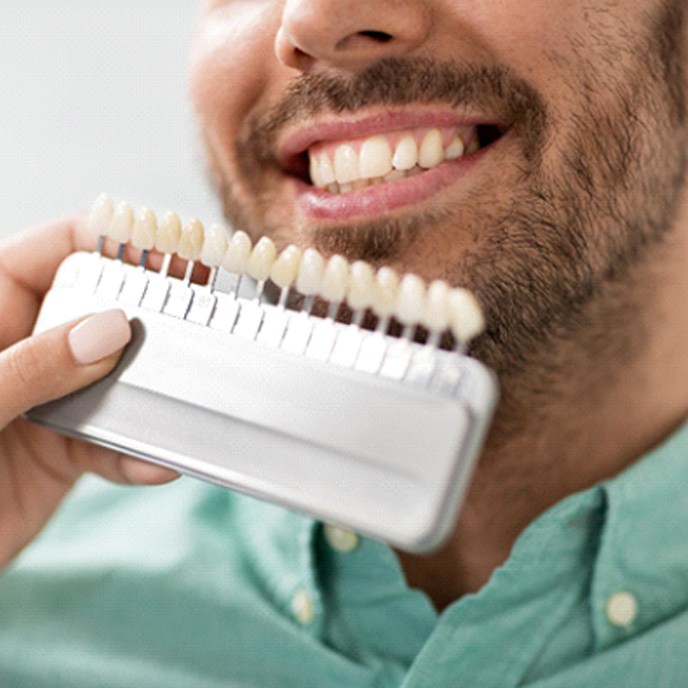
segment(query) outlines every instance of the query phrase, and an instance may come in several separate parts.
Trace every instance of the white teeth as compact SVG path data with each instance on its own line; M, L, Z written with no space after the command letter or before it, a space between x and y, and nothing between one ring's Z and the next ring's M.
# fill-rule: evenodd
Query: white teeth
M318 293L321 287L325 265L322 255L314 249L310 248L305 250L302 257L296 282L296 287L299 292L305 296L309 296Z
M448 296L449 326L455 338L461 343L466 343L483 331L485 327L485 322L482 310L475 297L468 290L456 288L449 291Z
M361 179L370 179L379 177L383 177L391 171L392 167L392 152L388 141L382 136L375 136L365 140L361 147L359 155L359 171Z
M444 153L441 132L437 129L432 129L424 137L418 153L418 165L425 169L430 169L440 164L444 158Z
M464 143L460 136L457 135L446 150L444 152L444 160L452 160L457 159L464 155L465 149Z
M323 186L322 177L321 179L319 161L315 155L311 155L309 163L309 171L310 179L313 185L318 187Z
M439 280L434 280L428 287L425 306L422 321L423 325L432 332L442 332L448 328L450 317L448 299L450 288L446 282Z
M250 238L243 230L238 230L232 236L229 242L228 247L223 260L223 267L229 272L240 275L244 273L250 257L252 248L252 243Z
M323 298L331 303L341 303L346 296L350 278L350 270L348 261L340 255L332 255L328 261L324 273L320 293Z
M393 167L397 170L408 170L412 168L417 164L418 158L418 148L415 139L412 135L408 134L403 137L397 144L392 161Z
M398 141L393 151L387 137L383 135L375 135L363 140L358 154L354 143L342 143L334 148L334 162L330 158L332 152L310 153L310 178L314 186L325 189L332 193L343 193L362 188L368 185L392 181L417 174L437 166L445 161L454 160L479 148L478 136L471 136L467 147L461 134L456 133L445 150L441 129L433 128L426 132L419 146L414 133L404 134Z
M333 165L329 158L326 154L322 154L318 160L318 175L320 180L319 185L324 186L335 182L336 178Z
M477 151L480 147L480 143L476 134L471 140L466 147L465 154L471 154Z
M376 274L373 292L373 299L372 308L376 315L383 318L391 316L394 312L397 299L399 284L399 276L392 268L386 267L381 267Z
M187 261L198 261L204 244L204 225L197 219L191 219L182 231L177 252L180 257Z
M167 212L160 222L156 238L155 249L163 253L172 254L176 252L178 247L182 229L179 217L175 212Z
M276 260L277 254L276 248L272 240L264 236L255 245L249 258L246 269L249 276L259 282L264 281L270 276L271 268Z
M351 266L350 279L346 300L351 309L355 311L367 308L372 305L374 286L374 273L372 268L368 263L359 260L354 262Z
M298 273L301 257L301 252L299 248L294 245L289 245L282 251L273 264L271 268L270 275L271 280L279 287L283 289L290 287L294 282Z
M87 223L87 227L89 231L99 236L104 236L107 234L109 225L114 211L114 207L112 199L106 194L101 194L94 202L89 215Z
M120 244L126 243L130 240L134 222L134 211L130 204L122 200L116 207L112 216L107 233L111 239Z
M392 181L405 178L407 176L407 172L403 170L394 169L383 177L383 181L387 182L388 181Z
M227 233L224 227L218 224L213 224L206 233L200 259L202 263L209 267L218 267L222 264L228 245Z
M157 219L153 211L147 208L141 208L134 222L131 237L131 242L134 247L148 251L154 247L156 241L157 231Z
M395 315L399 322L407 326L413 326L420 323L425 305L425 285L422 279L416 275L408 273L402 279L399 287L395 311Z
M344 144L337 147L334 158L334 169L336 181L339 185L349 183L359 178L359 163L358 156L353 147L347 144Z

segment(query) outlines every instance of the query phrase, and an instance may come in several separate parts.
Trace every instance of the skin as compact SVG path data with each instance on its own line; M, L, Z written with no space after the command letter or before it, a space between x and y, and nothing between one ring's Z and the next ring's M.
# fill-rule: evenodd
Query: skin
M465 593L478 590L505 559L523 527L560 498L617 473L677 427L688 411L688 359L685 355L688 239L686 90L688 69L686 5L678 0L479 2L388 0L370 3L341 0L219 0L205 4L192 55L189 80L212 175L230 221L257 236L266 232L282 244L291 242L366 260L473 288L486 309L488 329L471 350L498 372L503 394L496 418L453 538L443 550L428 558L399 554L410 582L424 589L440 608ZM422 201L375 216L350 217L343 221L315 219L300 206L294 184L275 152L293 130L322 121L350 122L385 111L435 111L445 108L510 124L510 130L466 176Z

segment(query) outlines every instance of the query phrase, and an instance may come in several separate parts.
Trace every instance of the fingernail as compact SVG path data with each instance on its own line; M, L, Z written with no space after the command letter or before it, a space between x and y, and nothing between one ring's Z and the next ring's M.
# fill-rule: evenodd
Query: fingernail
M68 341L73 356L78 363L85 365L94 363L115 353L124 347L131 340L131 328L124 312L119 309L113 309L90 316L76 326L69 332Z

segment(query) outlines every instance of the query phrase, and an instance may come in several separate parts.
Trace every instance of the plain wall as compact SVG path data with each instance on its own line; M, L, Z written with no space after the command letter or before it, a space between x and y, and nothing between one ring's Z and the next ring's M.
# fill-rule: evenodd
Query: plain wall
M186 95L186 56L200 2L196 0L120 0L116 2L24 0L4 3L0 13L0 68L2 96L0 102L0 203L3 213L0 225L0 238L39 221L88 208L95 197L104 190L116 199L126 199L136 206L146 204L160 211L173 209L185 216L196 215L208 223L219 219L219 211L206 183L202 156Z

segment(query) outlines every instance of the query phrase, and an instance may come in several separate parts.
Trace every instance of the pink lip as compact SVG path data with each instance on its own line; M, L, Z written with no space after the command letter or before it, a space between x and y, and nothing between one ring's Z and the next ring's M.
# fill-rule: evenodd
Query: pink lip
M433 109L435 110L385 110L356 119L349 120L340 118L318 122L286 132L278 141L277 150L277 157L282 166L289 167L294 158L302 154L313 144L321 141L346 140L365 137L370 135L401 130L427 127L476 126L480 124L489 124L500 125L504 124L501 120L482 116L462 116L453 111Z
M314 187L296 178L292 178L296 193L296 206L309 218L320 221L340 222L356 218L378 216L409 205L421 203L467 175L482 157L490 152L491 146L453 161L447 161L432 169L417 175L340 194L334 194L322 189Z
M387 109L365 114L355 119L345 119L328 114L322 120L288 130L277 140L277 157L287 175L287 180L294 190L296 205L305 216L321 222L339 222L351 219L377 216L409 205L421 203L462 178L491 150L492 146L452 161L447 161L434 168L417 175L340 194L334 194L311 185L300 179L298 170L303 170L303 154L312 145L319 142L356 139L387 132L428 127L466 127L489 125L508 128L508 124L499 118L482 115L460 114L450 109L429 106L425 108Z

